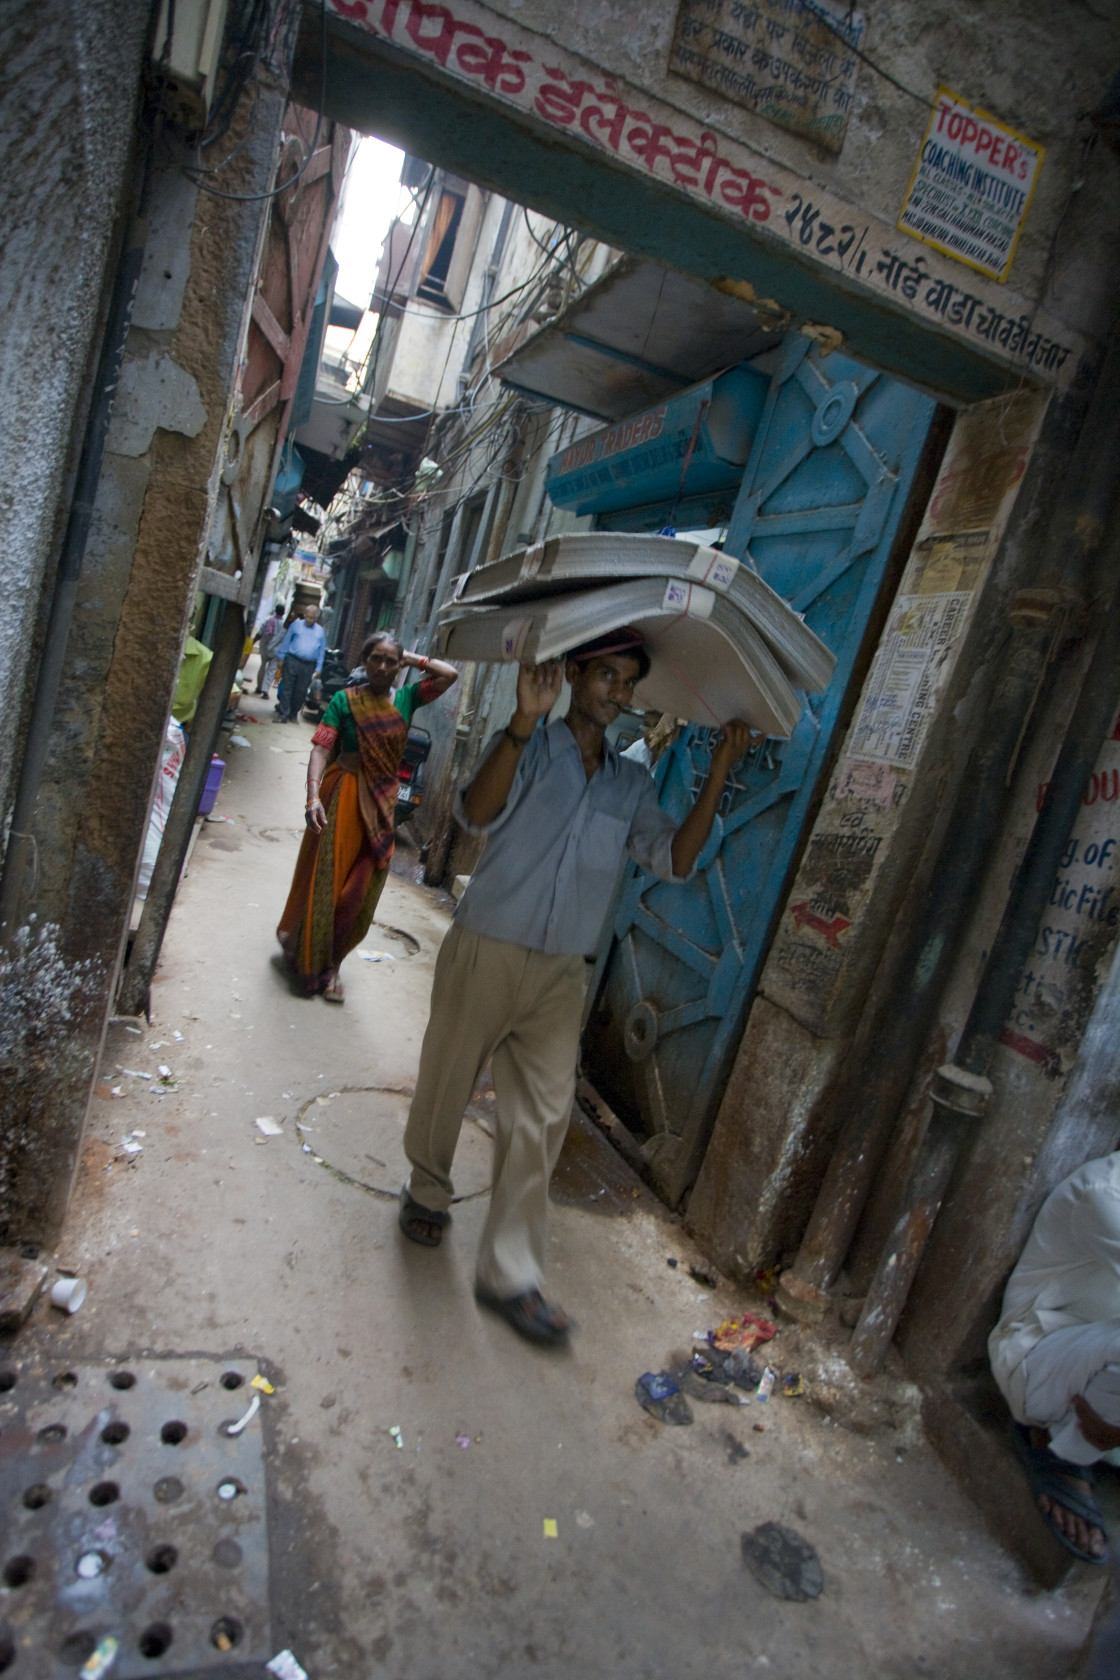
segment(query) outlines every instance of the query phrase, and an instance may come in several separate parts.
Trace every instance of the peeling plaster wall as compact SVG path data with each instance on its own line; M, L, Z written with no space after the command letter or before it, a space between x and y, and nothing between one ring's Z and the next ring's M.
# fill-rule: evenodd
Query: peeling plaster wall
M4 66L0 136L0 279L0 411L0 591L5 603L6 631L0 642L0 816L10 811L18 755L34 677L37 633L64 529L67 485L75 465L107 296L106 268L129 197L141 66L149 23L149 0L87 0L82 6L11 0L0 9L0 65Z

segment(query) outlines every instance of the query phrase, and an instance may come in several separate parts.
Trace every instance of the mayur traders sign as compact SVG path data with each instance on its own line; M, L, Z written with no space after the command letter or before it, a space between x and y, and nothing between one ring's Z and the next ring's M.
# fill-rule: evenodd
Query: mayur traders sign
M898 223L900 229L1003 283L1007 277L1044 155L1044 149L943 88L938 93Z

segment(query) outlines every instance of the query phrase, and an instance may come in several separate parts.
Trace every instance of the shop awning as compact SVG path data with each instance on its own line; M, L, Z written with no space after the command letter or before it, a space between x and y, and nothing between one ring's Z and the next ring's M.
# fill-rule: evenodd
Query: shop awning
M624 256L555 318L516 345L497 346L496 371L504 382L520 391L605 420L617 420L657 404L703 379L779 344L782 334L772 329L775 321L739 298L644 259Z
M709 492L733 490L740 482L769 389L769 380L749 367L735 367L645 411L579 439L549 459L545 486L551 502L578 515L605 513L670 500L681 502Z

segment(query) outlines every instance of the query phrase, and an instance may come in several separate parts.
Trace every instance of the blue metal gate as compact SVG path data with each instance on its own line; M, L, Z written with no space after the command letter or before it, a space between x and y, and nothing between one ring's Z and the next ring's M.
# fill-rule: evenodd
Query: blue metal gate
M822 773L936 405L932 400L837 353L823 357L805 336L793 333L785 341L728 530L726 552L751 559L762 576L798 610L839 659L830 690L808 702L791 740L766 740L735 768L695 878L685 886L668 886L628 866L600 967L602 983L585 1037L585 1066L594 1085L641 1136L657 1187L675 1204L695 1179ZM683 817L707 771L712 732L686 729L657 768L663 806Z

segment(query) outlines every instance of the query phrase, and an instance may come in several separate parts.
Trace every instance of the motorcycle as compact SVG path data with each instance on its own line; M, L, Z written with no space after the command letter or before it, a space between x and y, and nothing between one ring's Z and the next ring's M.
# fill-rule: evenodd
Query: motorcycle
M325 654L321 674L312 680L302 711L305 720L315 723L320 721L327 706L336 693L355 679L355 673L348 672L339 649L328 649ZM358 670L357 679L364 680L364 671Z
M422 801L423 770L431 748L431 739L428 731L412 724L409 729L407 742L398 772L399 784L398 796L395 811L395 827L399 826L414 816Z

